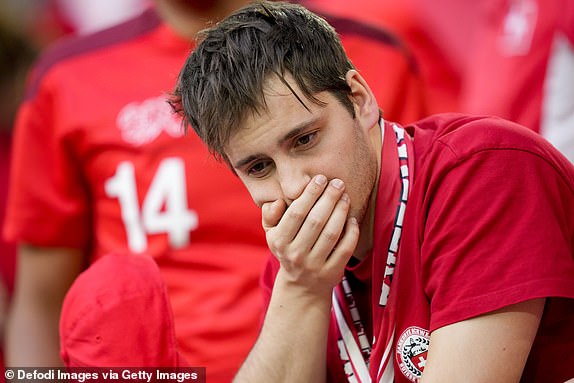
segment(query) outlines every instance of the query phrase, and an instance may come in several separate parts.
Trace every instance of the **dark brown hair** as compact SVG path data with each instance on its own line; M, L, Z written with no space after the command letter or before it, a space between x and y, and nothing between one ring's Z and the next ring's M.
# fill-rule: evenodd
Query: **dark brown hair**
M282 2L261 1L248 6L231 15L213 27L202 32L198 46L188 57L180 74L176 88L171 97L170 104L194 130L216 156L224 157L224 148L229 139L249 112L258 113L265 109L263 90L267 80L275 74L287 87L286 75L290 75L308 100L321 104L313 95L323 91L329 91L355 116L349 96L350 90L344 75L354 67L346 54L335 31L325 20L299 5ZM304 101L291 89L296 97L305 105Z

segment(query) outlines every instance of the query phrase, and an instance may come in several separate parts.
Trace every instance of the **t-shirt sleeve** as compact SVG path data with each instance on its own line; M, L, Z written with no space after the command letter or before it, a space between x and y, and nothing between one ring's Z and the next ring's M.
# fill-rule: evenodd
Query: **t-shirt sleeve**
M428 207L422 250L422 266L424 289L431 302L431 331L443 326L530 299L555 296L574 297L574 263L572 249L574 210L572 182L559 169L537 154L517 149L492 149L480 151L465 159L459 161L451 168L437 175L428 191Z
M61 95L57 93L58 79L47 76L41 79L20 107L17 117L15 127L7 212L4 228L4 235L7 239L39 246L83 247L87 240L87 205L88 193L79 171L79 161L73 156L72 142L81 138L65 132L62 126L65 113L59 106Z

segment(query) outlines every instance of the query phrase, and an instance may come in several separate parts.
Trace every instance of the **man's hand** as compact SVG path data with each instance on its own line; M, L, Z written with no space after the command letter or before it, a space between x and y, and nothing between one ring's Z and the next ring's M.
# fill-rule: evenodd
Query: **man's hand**
M345 192L345 185L340 179L334 179L328 182L325 176L317 175L307 185L300 197L287 206L283 199L262 205L262 219L269 248L282 264L278 276L288 283L297 285L315 294L331 294L331 290L341 279L345 266L355 249L359 236L359 229L356 219L348 216L350 205L350 198Z
M271 381L294 382L324 382L326 377L327 343L331 314L331 296L333 287L341 280L345 266L355 249L359 236L359 228L355 218L349 217L350 201L342 181L335 179L328 182L325 176L317 175L309 183L299 197L288 206L285 201L279 200L262 205L262 219L269 247L281 263L261 333L253 349L233 382L267 382Z

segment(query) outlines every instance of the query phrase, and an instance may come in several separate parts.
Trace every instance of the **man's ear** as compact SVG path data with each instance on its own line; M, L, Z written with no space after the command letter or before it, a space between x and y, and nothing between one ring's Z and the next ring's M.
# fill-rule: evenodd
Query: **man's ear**
M355 110L355 114L361 125L366 127L369 129L379 123L380 114L380 110L375 97L365 79L355 70L349 70L346 74L346 81L351 90L350 96Z

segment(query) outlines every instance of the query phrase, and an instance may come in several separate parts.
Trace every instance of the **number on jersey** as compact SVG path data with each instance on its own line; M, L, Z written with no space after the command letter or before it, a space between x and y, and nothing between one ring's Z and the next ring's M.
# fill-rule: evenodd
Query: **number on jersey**
M160 163L144 199L140 210L138 200L135 171L132 163L127 161L119 163L114 176L105 183L105 191L108 197L117 198L120 205L122 219L125 226L128 244L131 251L136 252L144 252L147 248L147 234L154 234L167 233L172 248L180 248L186 246L189 242L189 233L198 227L198 218L196 213L188 208L184 162L179 158L167 158Z

